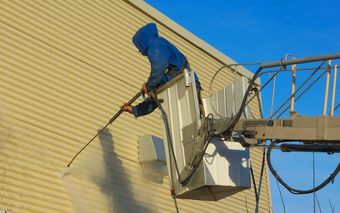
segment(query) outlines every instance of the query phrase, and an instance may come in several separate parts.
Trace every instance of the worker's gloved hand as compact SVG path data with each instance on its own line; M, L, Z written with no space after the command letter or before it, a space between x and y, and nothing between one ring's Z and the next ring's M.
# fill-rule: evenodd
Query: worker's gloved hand
M123 111L126 111L132 114L133 113L132 110L132 106L126 103L122 105L121 108Z
M146 87L146 83L145 82L142 86L141 91L143 94L148 94L148 91Z

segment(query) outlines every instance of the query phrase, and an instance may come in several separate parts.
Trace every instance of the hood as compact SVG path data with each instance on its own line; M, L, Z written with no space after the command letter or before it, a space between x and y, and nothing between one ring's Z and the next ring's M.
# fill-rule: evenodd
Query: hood
M154 37L158 37L158 30L155 23L150 23L148 24L147 24L138 30L135 35L134 35L132 40L135 45L138 49L143 55L147 55L148 47L148 40Z

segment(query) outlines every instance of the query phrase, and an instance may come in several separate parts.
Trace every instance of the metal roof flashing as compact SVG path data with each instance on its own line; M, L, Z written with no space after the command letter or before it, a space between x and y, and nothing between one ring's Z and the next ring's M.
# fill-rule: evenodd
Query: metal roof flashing
M177 34L196 46L204 51L224 64L236 64L236 62L215 48L193 34L175 22L153 7L142 0L124 0L133 5L141 10L151 17L155 19L162 24ZM254 74L243 66L239 66L237 72L241 75L247 78L252 78ZM258 77L256 83L260 84L260 80Z

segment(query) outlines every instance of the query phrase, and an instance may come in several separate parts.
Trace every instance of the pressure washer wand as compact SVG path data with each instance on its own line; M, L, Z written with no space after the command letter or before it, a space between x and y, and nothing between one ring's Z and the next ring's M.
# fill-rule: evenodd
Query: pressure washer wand
M77 156L93 141L98 135L102 133L102 132L106 127L114 122L124 111L123 109L120 109L109 121L103 128L99 131L98 132L86 145L77 152L67 166L67 167L71 167L70 166ZM139 92L126 104L130 105L135 101L141 96L142 92Z

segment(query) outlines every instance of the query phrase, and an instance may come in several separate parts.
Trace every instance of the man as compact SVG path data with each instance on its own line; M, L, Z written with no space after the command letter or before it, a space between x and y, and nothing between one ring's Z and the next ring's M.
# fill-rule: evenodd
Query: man
M148 57L151 67L150 75L147 82L142 85L142 92L147 95L150 92L155 92L158 87L164 84L182 72L186 68L189 66L185 57L175 46L165 39L159 36L157 26L153 23L149 23L144 26L137 31L132 40L135 45L141 54ZM146 115L152 112L157 108L157 103L149 97L143 102L135 106L133 106L126 104L122 105L122 109L131 113L137 118L137 117ZM195 74L196 85L197 84L198 91L200 94L201 87L197 77Z

